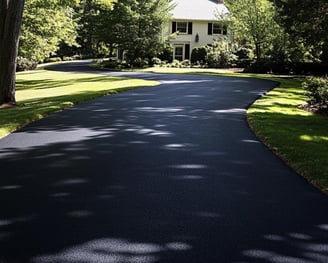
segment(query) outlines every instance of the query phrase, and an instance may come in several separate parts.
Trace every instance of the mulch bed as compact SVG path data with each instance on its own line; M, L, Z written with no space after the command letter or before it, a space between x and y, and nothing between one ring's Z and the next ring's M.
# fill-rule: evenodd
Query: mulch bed
M328 117L328 107L326 106L319 105L315 104L305 104L298 106L298 108L309 112L323 116Z

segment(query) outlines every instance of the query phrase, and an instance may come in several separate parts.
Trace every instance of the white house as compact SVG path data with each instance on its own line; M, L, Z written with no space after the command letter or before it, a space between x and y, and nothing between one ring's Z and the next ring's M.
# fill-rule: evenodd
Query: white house
M175 0L175 6L171 13L172 19L168 28L167 36L177 32L177 36L169 41L173 46L173 58L182 61L180 60L190 59L192 50L196 47L202 46L213 43L213 41L230 35L227 25L222 18L230 12L225 5L223 0Z

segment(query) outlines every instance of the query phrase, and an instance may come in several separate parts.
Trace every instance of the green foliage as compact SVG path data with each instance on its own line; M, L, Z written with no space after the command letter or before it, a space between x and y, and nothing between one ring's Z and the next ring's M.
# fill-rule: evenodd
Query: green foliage
M277 19L289 34L293 37L294 41L302 42L312 54L315 57L322 58L320 59L328 65L328 37L327 33L328 29L328 2L325 0L319 0L315 1L309 0L304 0L300 1L294 0L273 0L277 7L278 13Z
M112 25L113 23L111 14L113 1L111 0L81 0L80 4L75 9L75 17L78 22L78 26L77 30L78 34L77 41L80 46L78 50L80 54L84 57L91 58L95 57L99 57L99 54L103 55L109 55L112 51L110 43L115 43L106 40L113 38L112 31Z
M49 56L57 50L60 43L64 42L70 45L75 45L76 29L76 25L73 19L73 9L69 7L65 6L54 5L54 1L49 2L39 1L27 1L25 7L23 17L22 31L20 40L19 55L33 61L40 62Z
M235 33L235 39L241 43L246 43L252 45L257 59L259 60L263 58L265 54L270 47L276 37L282 33L276 21L274 20L275 16L275 9L273 4L268 0L226 0L225 2L233 15L231 19L233 23L233 30Z
M249 66L251 62L254 57L254 54L252 48L248 46L242 46L238 48L234 53L236 55L237 59L236 64L238 67L242 67L244 68Z
M207 46L207 51L205 59L208 67L215 68L224 68L230 66L231 66L236 62L237 58L228 48L228 44L226 42L222 41L215 41L211 46Z
M197 47L192 50L191 57L191 63L193 64L197 63L202 64L206 63L205 62L207 52L207 48L204 46L200 47Z
M306 96L308 97L308 103L312 104L313 105L317 105L320 107L328 107L328 79L327 77L323 78L317 77L308 77L302 84L302 86L306 92Z
M137 57L139 58L135 58L132 62L132 66L138 68L144 68L148 66L149 64L149 60L145 58Z
M156 57L152 58L151 61L152 65L157 65L155 66L160 65L162 64L162 63L161 59Z
M26 58L21 57L17 57L16 71L23 71L32 70L36 69L37 65L38 64L34 61L30 60Z
M102 40L110 45L117 45L117 47L127 51L126 56L129 61L133 61L137 58L146 58L155 56L163 50L164 46L164 41L161 37L161 33L169 17L170 1L164 0L151 0L147 1L127 0L119 0L114 4L113 8L108 17L111 21L106 22L103 26L102 36L108 36Z
M328 135L327 137L328 124L327 117L320 116L300 109L297 107L305 103L304 91L300 87L300 82L296 80L283 78L268 78L281 83L280 86L269 92L259 100L254 103L248 111L248 120L255 133L276 153L292 167L312 183L321 189L328 193L328 170L327 163L328 153L327 149Z

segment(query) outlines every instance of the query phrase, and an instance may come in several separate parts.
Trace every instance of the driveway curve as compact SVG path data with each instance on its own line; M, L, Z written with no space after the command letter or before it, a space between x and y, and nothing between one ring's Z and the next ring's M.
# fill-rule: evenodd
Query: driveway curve
M275 83L262 80L224 77L139 73L110 73L116 75L158 80L161 84L151 88L134 90L86 102L38 121L0 140L0 263L28 262L65 263L232 263L284 262L293 263L328 262L328 198L315 189L262 145L250 130L246 121L246 107L260 95L273 87ZM56 70L91 71L84 62L56 66ZM92 71L99 74L108 73Z

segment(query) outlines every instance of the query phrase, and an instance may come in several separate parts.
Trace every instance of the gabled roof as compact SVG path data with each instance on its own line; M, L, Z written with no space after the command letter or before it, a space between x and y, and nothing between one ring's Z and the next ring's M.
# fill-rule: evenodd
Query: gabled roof
M175 0L173 1L176 5L175 8L171 11L173 19L190 20L198 20L213 21L218 20L217 14L225 15L229 13L227 7L222 3L217 3L224 1L212 0Z

